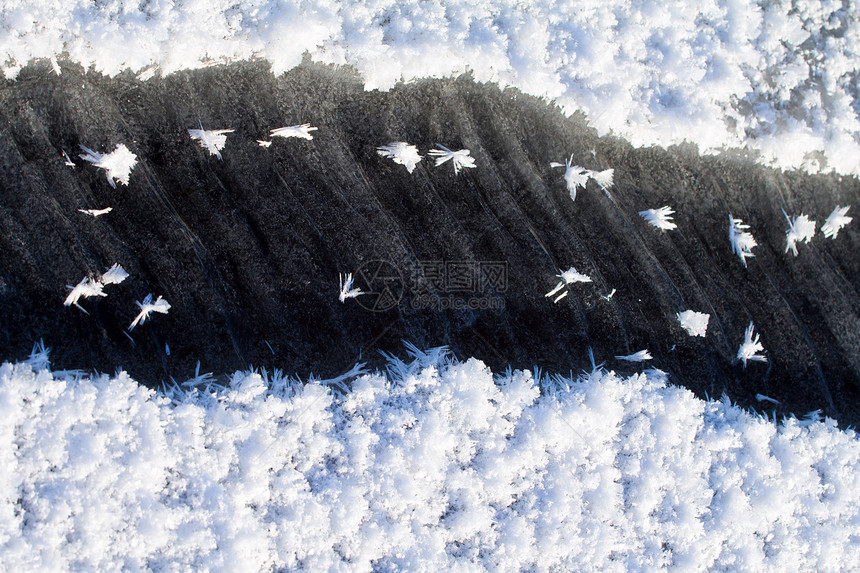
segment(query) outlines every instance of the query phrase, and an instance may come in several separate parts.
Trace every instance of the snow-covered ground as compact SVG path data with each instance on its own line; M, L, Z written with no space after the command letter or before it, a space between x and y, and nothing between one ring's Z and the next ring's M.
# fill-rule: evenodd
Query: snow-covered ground
M277 374L235 373L227 388L215 387L206 375L198 376L200 391L151 392L121 373L113 377L50 372L45 353L35 352L28 362L0 366L0 561L4 570L270 570L274 569L451 571L546 569L615 571L656 569L758 571L856 571L860 566L860 447L854 431L840 431L832 421L767 420L723 401L703 401L668 383L657 369L626 378L597 369L574 380L542 376L540 386L528 371L496 376L474 358L459 364L439 351L414 352L410 363L391 358L387 373L359 374L344 380L303 385Z
M269 59L276 75L298 65L306 53L315 61L355 66L369 88L387 89L399 81L472 72L476 79L518 87L528 93L554 99L569 113L581 109L600 133L614 132L637 145L669 145L688 140L705 151L738 146L760 153L763 162L786 168L860 173L860 71L860 7L852 0L688 0L681 2L614 0L535 1L499 0L340 0L156 0L152 1L25 0L5 2L0 17L0 67L10 79L33 58L64 59L110 74L130 69L142 77L252 57Z

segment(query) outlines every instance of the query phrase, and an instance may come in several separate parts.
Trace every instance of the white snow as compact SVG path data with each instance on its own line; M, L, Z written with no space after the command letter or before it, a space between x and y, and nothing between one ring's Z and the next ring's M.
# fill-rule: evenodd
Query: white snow
M814 237L816 222L812 221L804 214L797 216L792 221L783 210L784 216L789 224L789 228L786 232L786 254L790 249L795 257L797 254L796 242L801 242L808 243Z
M76 286L66 285L71 290L64 302L64 306L76 305L79 309L84 310L77 302L82 298L88 298L92 296L97 296L104 297L107 295L103 291L104 284L89 277L84 277Z
M418 151L417 147L406 142L392 142L388 144L378 147L377 152L380 156L392 159L396 163L405 166L408 172L412 173L415 168L422 158Z
M326 2L301 0L237 0L212 2L92 2L88 0L34 0L11 2L0 14L0 69L11 79L33 58L63 58L111 76L129 68L145 80L157 71L166 76L174 71L251 58L267 59L277 75L300 64L304 56L321 63L353 66L364 79L366 89L388 89L401 81L472 73L477 81L491 81L555 100L569 114L581 109L600 134L613 133L638 145L674 145L688 140L708 152L734 146L759 154L762 162L785 168L860 174L860 93L855 89L860 75L860 20L855 2L805 0L760 2L756 0L661 2L657 0L581 0L576 2L499 0L463 3L452 0L347 0Z
M691 336L705 337L710 314L689 310L677 313L676 316L682 327Z
M102 209L78 209L78 211L91 216L95 218L106 214L112 211L114 209L111 207L107 207Z
M758 244L750 232L748 232L749 226L743 223L741 219L735 219L729 214L730 225L729 232L729 237L733 252L738 255L745 267L747 267L746 258L755 256L750 250Z
M545 297L551 297L555 295L566 286L574 283L581 282L587 283L593 281L589 276L579 272L573 267L571 267L567 270L555 276L561 279L550 292L546 293ZM557 303L567 295L567 292L564 292L553 301Z
M29 363L0 365L0 560L8 570L413 570L602 570L857 571L860 567L860 448L857 435L814 413L803 420L789 418L777 423L722 401L700 401L688 390L669 385L657 369L625 378L598 369L576 380L543 376L539 385L527 370L495 377L480 361L451 362L432 350L412 363L392 362L388 374L349 374L350 391L343 394L326 381L301 385L279 373L236 372L223 389L209 377L210 391L170 385L166 394L145 389L122 372L112 377L46 371L48 353L36 347Z
M106 154L94 151L82 145L78 145L85 153L80 155L81 158L91 163L97 167L105 170L107 180L111 187L116 188L116 181L128 186L131 171L137 162L137 156L133 153L123 144L118 144L112 153Z
M821 230L825 237L835 239L842 228L854 219L845 215L851 206L841 207L837 205L828 217L823 225L822 224Z
M676 229L677 225L672 220L672 215L674 214L674 210L668 206L664 206L658 209L648 209L639 212L639 215L645 219L649 224L663 231Z
M428 151L428 155L436 157L435 166L438 166L450 160L454 166L455 175L459 173L462 168L475 168L475 159L470 156L470 150L464 149L453 151L446 147L437 143L438 149L432 149Z
M111 284L118 284L124 281L129 275L118 262L113 264L102 276L100 280L102 284L106 285Z
M589 171L578 165L573 165L573 157L572 155L563 163L551 162L549 166L553 168L560 167L565 167L565 172L563 177L572 202L575 201L578 188L585 188L588 180Z

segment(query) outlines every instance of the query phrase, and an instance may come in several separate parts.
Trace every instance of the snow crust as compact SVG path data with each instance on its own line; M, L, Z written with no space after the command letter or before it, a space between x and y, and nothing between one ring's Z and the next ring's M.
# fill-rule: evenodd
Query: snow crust
M761 154L763 162L786 168L860 174L860 95L857 90L860 52L860 10L853 0L733 1L695 0L667 4L656 0L603 0L555 1L480 0L466 3L446 0L240 0L139 2L74 0L12 0L0 14L0 68L11 79L33 58L67 59L110 75L132 69L143 79L180 70L255 57L267 59L277 75L298 65L305 54L317 62L352 65L363 77L368 89L389 89L399 81L472 73L477 80L496 82L557 101L569 114L581 109L601 134L612 131L637 145L695 143L704 151L739 146Z
M668 385L664 373L654 369L627 378L598 369L573 380L518 371L495 376L479 361L454 362L441 351L415 352L411 363L392 358L387 373L358 373L345 379L303 385L278 373L239 372L222 388L209 375L195 375L200 388L186 391L173 384L165 395L141 387L125 373L95 376L48 370L47 352L37 347L27 363L0 365L0 560L8 570L379 570L652 570L659 569L757 571L860 569L860 444L854 431L841 431L831 419L771 421L722 401L701 401L688 390Z

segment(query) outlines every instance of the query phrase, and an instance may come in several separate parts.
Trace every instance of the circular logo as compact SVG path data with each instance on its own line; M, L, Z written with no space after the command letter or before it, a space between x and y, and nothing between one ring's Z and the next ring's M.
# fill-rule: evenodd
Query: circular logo
M400 301L404 292L404 282L400 271L390 262L383 260L371 260L361 264L355 275L355 286L360 287L364 294L355 298L356 302L365 309L375 312L383 312L396 306Z

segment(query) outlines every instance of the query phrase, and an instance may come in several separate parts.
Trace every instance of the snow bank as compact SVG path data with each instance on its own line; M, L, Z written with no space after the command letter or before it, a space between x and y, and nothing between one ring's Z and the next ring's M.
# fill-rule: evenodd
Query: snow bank
M358 374L345 394L323 383L297 384L277 374L236 373L226 389L215 387L206 375L196 377L212 390L155 394L124 375L91 377L44 370L46 354L37 352L29 363L0 366L0 562L9 570L150 569L185 570L481 570L549 569L619 571L679 567L685 570L857 570L860 565L860 445L853 431L840 431L832 421L774 423L726 403L699 401L687 390L667 385L663 374L654 370L625 379L599 370L576 381L543 378L543 397L529 371L495 377L480 361L452 362L433 350L408 364L392 359L388 374Z
M160 1L23 0L7 3L0 15L0 61L7 77L14 77L30 59L60 56L111 75L130 68L150 78L157 66L162 73L253 57L269 59L276 75L299 64L305 53L318 62L352 65L363 75L368 89L387 89L399 81L472 72L476 79L514 86L528 93L555 99L568 113L581 109L601 134L611 131L638 145L671 145L687 140L707 150L741 146L760 153L763 161L781 167L860 174L860 96L857 89L860 48L860 9L853 0L734 1L692 0L680 3L622 0L541 1L487 0L466 3L440 0L270 0Z

